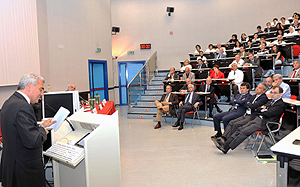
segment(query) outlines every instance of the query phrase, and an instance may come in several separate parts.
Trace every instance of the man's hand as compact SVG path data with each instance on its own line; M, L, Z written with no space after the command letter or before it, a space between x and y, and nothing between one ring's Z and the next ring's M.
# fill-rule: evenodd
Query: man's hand
M244 66L250 66L250 64L249 63L245 63Z
M48 127L57 122L58 121L50 121L53 119L49 119L45 121L44 120L42 126L44 127Z
M182 106L184 104L181 102L180 101L179 106Z
M187 90L181 90L182 93L187 93Z
M210 100L210 97L207 97L207 100Z
M199 102L196 102L194 105L195 108L197 108L199 104Z
M163 101L162 104L165 105L169 105L169 102L165 101Z

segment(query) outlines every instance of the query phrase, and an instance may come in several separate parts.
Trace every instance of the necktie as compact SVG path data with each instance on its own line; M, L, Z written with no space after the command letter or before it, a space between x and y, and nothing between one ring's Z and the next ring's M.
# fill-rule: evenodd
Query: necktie
M236 74L235 70L234 72L234 76Z
M189 92L187 99L186 97L185 103L187 103L189 100L191 92L190 94Z
M207 88L206 92L209 92L209 86L207 86Z
M293 79L295 76L297 71L295 70L292 77Z
M268 107L266 108L268 109L274 104L274 100L272 100L272 101Z

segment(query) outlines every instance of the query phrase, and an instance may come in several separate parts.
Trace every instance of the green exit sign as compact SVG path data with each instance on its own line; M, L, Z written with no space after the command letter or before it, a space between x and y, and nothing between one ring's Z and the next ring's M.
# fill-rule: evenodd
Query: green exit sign
M134 55L134 51L128 51L127 54L130 55Z
M101 52L101 48L96 48L96 52L100 53Z

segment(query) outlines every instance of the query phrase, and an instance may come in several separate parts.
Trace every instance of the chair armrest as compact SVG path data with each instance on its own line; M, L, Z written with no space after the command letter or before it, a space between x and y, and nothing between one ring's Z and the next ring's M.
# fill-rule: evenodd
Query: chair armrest
M267 122L267 124L266 125L269 132L269 133L274 132L272 133L277 132L279 131L281 127L281 123L275 122ZM279 125L276 129L272 131L270 127L269 128L269 124L272 124Z

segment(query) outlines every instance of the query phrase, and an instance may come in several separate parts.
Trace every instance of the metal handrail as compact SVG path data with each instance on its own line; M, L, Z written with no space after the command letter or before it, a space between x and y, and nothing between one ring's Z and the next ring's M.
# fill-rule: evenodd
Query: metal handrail
M139 78L140 82L139 87L140 85L140 89L141 95L143 91L142 78L141 74L144 69L146 68L147 79L146 77L147 88L148 88L150 80L150 70L149 63L150 59L151 59L155 56L157 55L157 51L155 51L151 57L149 57L146 61L146 62L143 66L134 77L129 83L127 86L127 96L128 106L129 106L128 108L129 112L131 107L130 98L130 94L129 89L132 83L136 78L137 76L141 76ZM155 58L155 71L157 71L157 58Z

